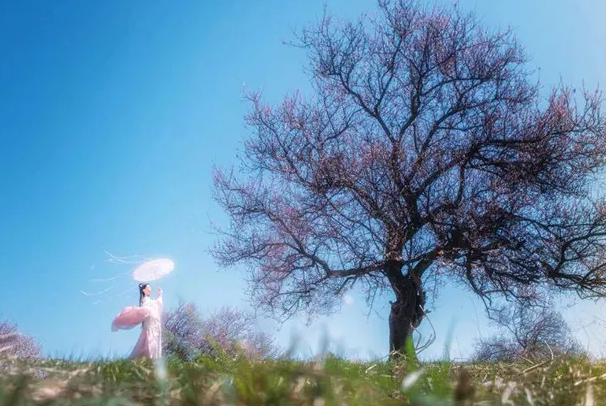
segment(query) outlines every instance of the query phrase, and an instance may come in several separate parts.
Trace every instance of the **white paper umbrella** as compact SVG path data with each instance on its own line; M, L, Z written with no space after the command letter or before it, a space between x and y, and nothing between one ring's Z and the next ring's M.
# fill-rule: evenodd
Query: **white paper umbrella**
M135 281L142 282L148 282L157 280L165 276L174 270L174 262L169 259L155 259L144 263L137 267L133 273L133 277Z

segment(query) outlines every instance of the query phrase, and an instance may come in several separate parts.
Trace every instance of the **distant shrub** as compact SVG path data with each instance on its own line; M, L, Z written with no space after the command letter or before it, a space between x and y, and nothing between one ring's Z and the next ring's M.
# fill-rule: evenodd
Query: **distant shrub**
M576 357L585 355L581 347L574 337L568 325L560 313L548 307L535 308L519 305L511 308L505 308L495 315L493 321L499 328L499 333L491 338L479 340L476 344L473 360L481 362L516 362L525 360L538 361L548 359L552 357L572 356Z
M261 359L277 356L279 351L272 337L264 332L254 330L254 315L231 307L223 307L204 318L193 303L180 303L176 308L169 311L163 317L164 337L164 351L167 356L174 356L182 360L191 361L200 356L219 358L226 357L243 356L250 359Z
M16 323L5 320L0 320L0 357L12 357L28 359L42 357L42 349L35 339L19 331L18 326Z

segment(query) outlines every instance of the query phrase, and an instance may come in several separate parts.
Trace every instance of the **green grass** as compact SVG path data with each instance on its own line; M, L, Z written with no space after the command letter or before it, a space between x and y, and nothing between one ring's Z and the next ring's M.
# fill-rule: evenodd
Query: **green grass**
M536 365L474 364L428 363L424 364L355 362L327 356L322 362L302 362L287 360L252 362L242 359L237 360L201 358L191 364L168 359L165 369L145 361L136 362L126 361L103 362L48 361L26 362L0 360L0 399L0 406L40 404L57 405L181 405L251 406L274 405L327 406L453 405L458 404L499 405L595 405L606 404L606 364L592 364L585 360L558 360Z

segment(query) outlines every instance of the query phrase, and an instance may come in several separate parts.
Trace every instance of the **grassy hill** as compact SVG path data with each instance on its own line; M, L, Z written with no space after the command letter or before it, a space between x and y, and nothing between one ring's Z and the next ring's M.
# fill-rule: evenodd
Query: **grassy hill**
M219 359L201 358L191 364L170 360L158 365L146 361L88 362L49 361L23 362L12 360L0 360L0 406L38 404L61 405L183 405L250 406L274 405L327 406L449 405L460 404L489 405L606 405L606 365L590 363L584 360L556 360L541 364L497 365L456 365L448 363L433 363L417 365L402 363L361 363L328 357L320 362L304 362L285 360L250 362L244 359Z

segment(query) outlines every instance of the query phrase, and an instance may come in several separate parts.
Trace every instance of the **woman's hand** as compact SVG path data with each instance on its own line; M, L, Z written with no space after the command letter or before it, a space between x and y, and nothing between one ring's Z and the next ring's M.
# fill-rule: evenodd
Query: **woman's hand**
M158 297L162 296L163 292L162 288L160 287L158 287Z

